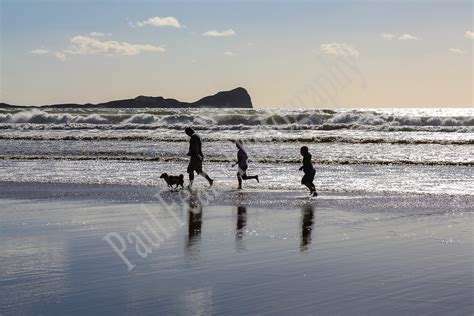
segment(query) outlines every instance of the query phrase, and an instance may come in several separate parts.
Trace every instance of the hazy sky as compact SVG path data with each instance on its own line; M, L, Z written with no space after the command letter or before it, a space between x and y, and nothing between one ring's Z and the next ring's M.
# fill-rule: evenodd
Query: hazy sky
M189 101L220 91L242 86L248 90L256 107L436 107L473 107L473 6L471 0L353 1L331 0L321 1L52 1L1 0L1 101L16 104L45 104L71 102L94 103L143 95L169 97Z

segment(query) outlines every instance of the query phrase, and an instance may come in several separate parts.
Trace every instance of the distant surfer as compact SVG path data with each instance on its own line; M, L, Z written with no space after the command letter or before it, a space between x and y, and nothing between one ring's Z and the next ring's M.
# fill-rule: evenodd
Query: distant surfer
M247 164L248 157L246 152L243 146L243 144L242 140L238 140L236 141L235 142L236 146L238 149L237 158L237 162L232 166L238 165L237 180L238 178L238 189L241 190L242 188L242 180L246 180L255 179L258 183L259 181L258 175L253 176L249 176L245 173L248 168L248 162Z
M315 170L311 160L313 158L312 157L307 146L302 146L300 150L300 152L303 157L303 165L299 170L303 170L304 171L304 175L301 181L301 184L305 185L310 191L310 196L315 196L316 198L317 194L314 183L313 182L315 174Z
M190 161L187 170L189 174L189 182L189 186L188 186L191 190L194 179L194 170L198 174L204 177L208 182L211 187L214 181L208 176L206 172L204 172L202 168L202 164L204 157L202 150L202 138L190 127L185 128L185 132L190 138L189 151L187 155L190 156Z

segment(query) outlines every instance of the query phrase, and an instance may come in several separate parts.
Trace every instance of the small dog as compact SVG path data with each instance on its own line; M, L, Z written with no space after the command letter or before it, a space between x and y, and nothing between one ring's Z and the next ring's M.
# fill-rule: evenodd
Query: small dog
M181 174L178 176L173 176L166 174L168 173L164 173L162 174L161 174L160 178L164 179L168 185L168 187L172 188L172 185L175 185L174 189L178 188L179 184L183 189L184 187L184 178L183 174Z

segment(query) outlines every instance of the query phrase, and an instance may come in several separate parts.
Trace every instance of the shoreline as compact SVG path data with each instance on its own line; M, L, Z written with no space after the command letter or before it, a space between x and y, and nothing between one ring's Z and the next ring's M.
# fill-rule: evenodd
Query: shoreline
M346 192L340 192L318 191L318 197L310 198L306 189L292 190L230 189L221 190L218 186L209 187L200 183L196 184L190 192L187 188L175 190L167 188L163 185L97 184L64 183L54 182L22 182L0 181L0 199L83 201L129 203L140 203L173 202L187 200L191 193L206 196L206 203L210 205L231 206L241 204L263 207L286 208L298 206L307 203L313 203L319 206L328 208L337 207L361 209L379 209L382 205L388 210L399 210L403 208L411 208L411 203L421 208L443 211L454 207L471 212L470 206L474 201L474 197L470 195L464 195L387 192L366 192L362 191Z

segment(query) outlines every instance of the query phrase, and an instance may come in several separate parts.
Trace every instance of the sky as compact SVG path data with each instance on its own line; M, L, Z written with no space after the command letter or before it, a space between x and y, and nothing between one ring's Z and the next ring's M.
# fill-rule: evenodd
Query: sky
M60 1L0 0L1 25L0 32L0 102L23 105L66 103L94 103L135 97L139 95L160 96L186 101L194 101L207 95L241 86L247 89L256 108L283 107L298 108L367 107L473 107L473 51L474 37L472 0L350 1L336 0L314 1L228 1L108 1L66 0Z

